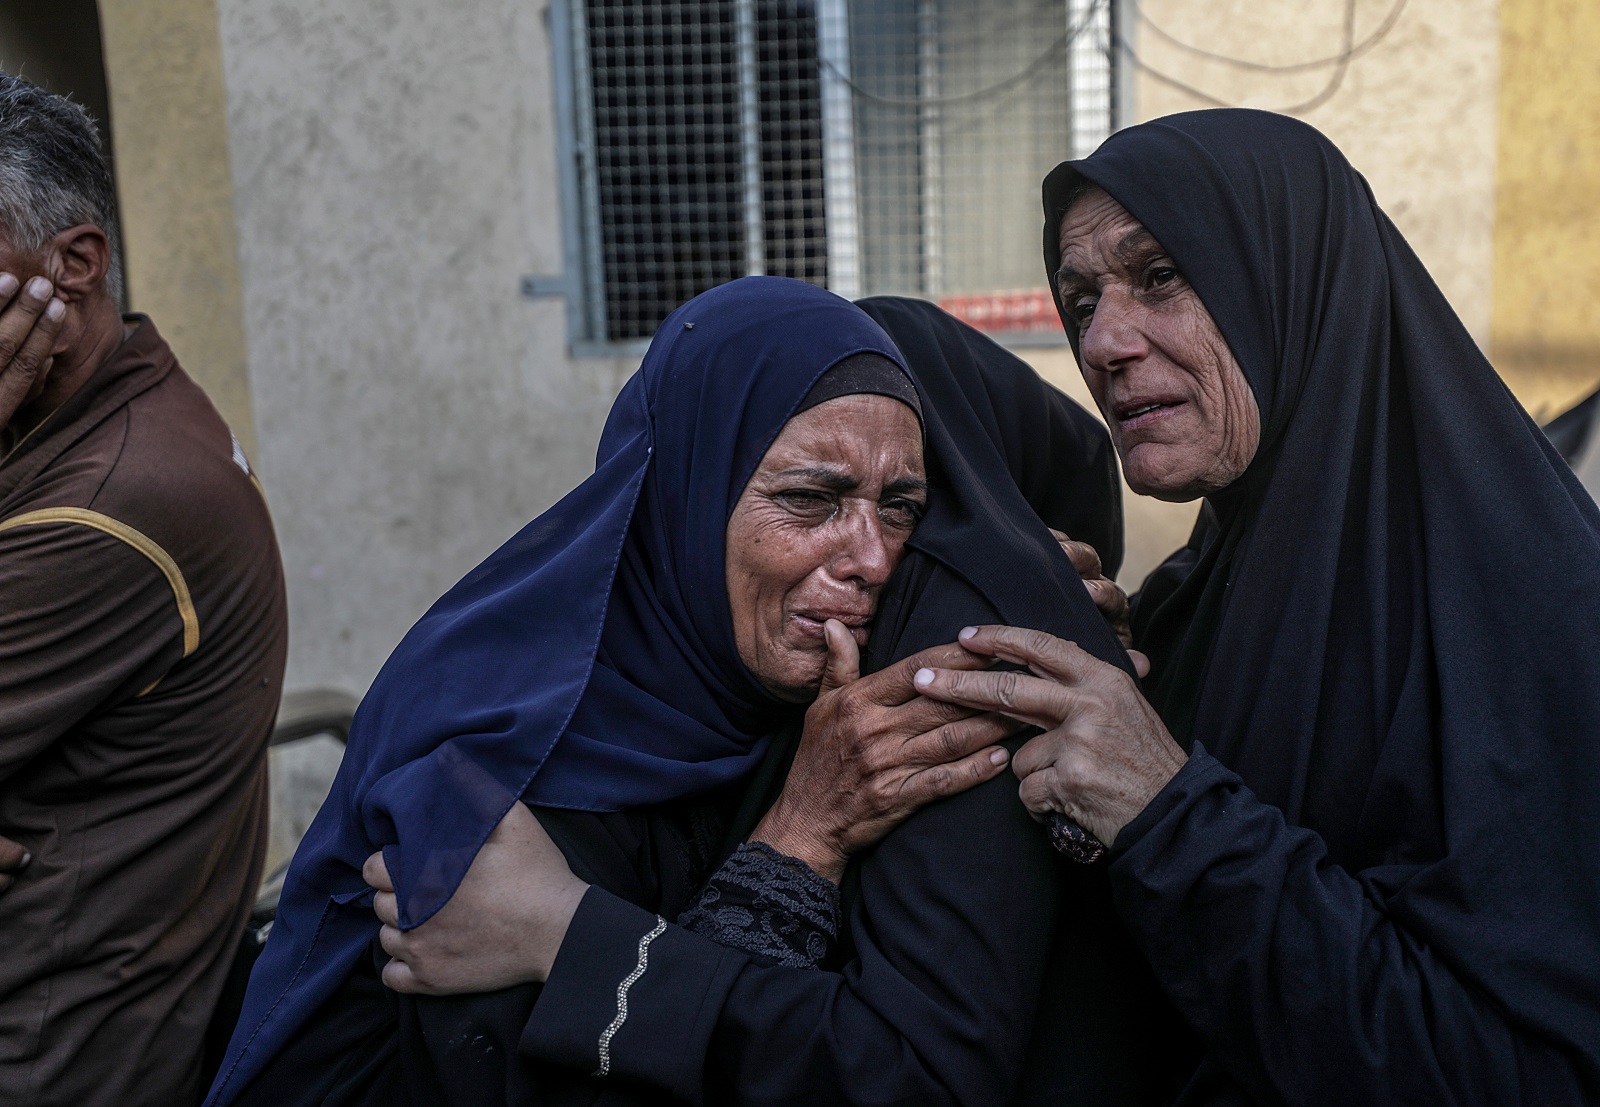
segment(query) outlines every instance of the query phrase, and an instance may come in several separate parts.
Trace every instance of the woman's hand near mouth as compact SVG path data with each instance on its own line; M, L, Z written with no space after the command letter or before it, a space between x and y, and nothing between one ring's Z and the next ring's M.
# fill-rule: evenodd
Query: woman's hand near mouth
M1009 760L1007 752L995 744L1021 727L1000 716L958 708L919 695L911 681L921 667L982 668L987 664L955 643L926 650L870 676L860 677L858 641L840 621L831 619L824 624L829 657L818 697L807 713L800 745L780 796L749 838L800 860L829 881L839 883L850 855L877 841L916 810L934 800L960 792L999 775Z

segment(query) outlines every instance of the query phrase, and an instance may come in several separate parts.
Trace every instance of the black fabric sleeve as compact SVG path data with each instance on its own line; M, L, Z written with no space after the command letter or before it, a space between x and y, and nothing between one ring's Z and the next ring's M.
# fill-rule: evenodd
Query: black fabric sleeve
M648 966L627 991L627 1017L610 1041L612 1074L652 1084L694 1104L864 1103L991 1104L1006 1102L1017 1079L1060 904L1056 862L1043 834L1017 801L1013 782L1003 777L918 812L874 850L858 859L861 887L849 914L841 972L823 972L765 964L671 925L648 948ZM655 926L655 917L591 890L575 919L521 1042L526 1055L569 1065L596 1065L598 1038L617 1017L619 985L638 968L640 940Z
M1197 745L1184 769L1116 839L1110 875L1116 907L1179 1011L1206 1044L1210 1058L1181 1103L1239 1103L1241 1089L1259 1103L1342 1106L1353 1102L1498 1105L1594 1102L1595 1088L1584 1088L1571 1061L1528 1034L1522 1034L1437 951L1420 942L1387 909L1378 882L1329 863L1319 835L1288 824L1280 810L1255 798L1240 778Z
M713 1027L717 1006L751 958L692 934L593 885L584 895L522 1036L519 1050L527 1057L586 1072L641 1079L686 1101L702 1102L701 1064Z
M747 952L763 962L798 968L819 968L827 962L837 943L840 924L840 899L837 887L810 869L804 862L780 853L761 842L747 842L739 845L708 881L693 904L677 920L680 925L723 946Z

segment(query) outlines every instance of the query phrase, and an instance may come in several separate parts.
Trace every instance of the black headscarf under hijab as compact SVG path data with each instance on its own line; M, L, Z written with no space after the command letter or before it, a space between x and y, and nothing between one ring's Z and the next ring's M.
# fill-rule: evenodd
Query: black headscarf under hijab
M1046 272L1059 269L1058 231L1067 198L1084 179L1104 189L1153 234L1194 287L1238 358L1261 409L1262 442L1253 464L1234 485L1209 500L1214 522L1181 582L1139 615L1137 643L1153 660L1152 698L1184 745L1199 741L1264 799L1325 839L1331 860L1354 873L1401 931L1505 1011L1513 1024L1566 1047L1591 1082L1600 1079L1600 649L1600 513L1485 360L1422 265L1337 148L1307 124L1265 112L1217 109L1169 117L1113 135L1091 158L1059 166L1044 183Z
M876 296L857 302L899 345L923 401L931 509L908 542L909 551L882 595L864 662L868 672L936 644L952 641L964 624L1001 621L1066 635L1102 659L1127 667L1126 656L1046 525L1095 546L1109 575L1120 565L1123 541L1118 467L1107 433L1098 420L1039 377L1032 368L999 345L927 301Z

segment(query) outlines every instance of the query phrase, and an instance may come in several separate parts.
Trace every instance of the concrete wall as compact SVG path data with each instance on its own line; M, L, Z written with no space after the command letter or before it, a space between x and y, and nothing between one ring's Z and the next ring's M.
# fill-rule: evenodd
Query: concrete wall
M464 572L588 473L603 416L631 363L567 358L563 303L519 297L519 275L561 271L550 46L541 3L490 0L448 5L425 0L218 0L253 399L261 446L257 462L277 521L291 591L290 687L332 683L360 693L410 624Z
M1499 45L1498 0L1408 0L1390 32L1351 62L1322 104L1295 113L1327 134L1369 180L1377 199L1406 236L1480 344L1487 344L1490 330L1494 241ZM1250 0L1140 0L1148 21L1134 24L1135 50L1145 66L1136 80L1136 113L1146 119L1215 102L1280 110L1311 101L1329 89L1340 68L1326 65L1306 72L1265 73L1200 57L1161 37L1156 26L1188 45L1258 63L1282 65L1339 55L1342 47L1344 3L1257 3ZM1395 0L1354 0L1356 42L1367 39L1395 7ZM1173 87L1175 79L1210 97Z

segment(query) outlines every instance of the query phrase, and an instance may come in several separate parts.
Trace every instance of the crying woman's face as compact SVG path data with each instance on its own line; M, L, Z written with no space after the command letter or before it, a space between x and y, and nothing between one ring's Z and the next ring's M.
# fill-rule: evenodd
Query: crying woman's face
M904 545L926 509L928 491L923 462L921 424L910 406L877 394L853 394L833 398L794 416L782 429L741 494L727 525L725 562L730 609L740 658L768 690L787 701L807 702L817 694L828 655L823 626L827 619L840 620L864 646L881 590L903 555Z

